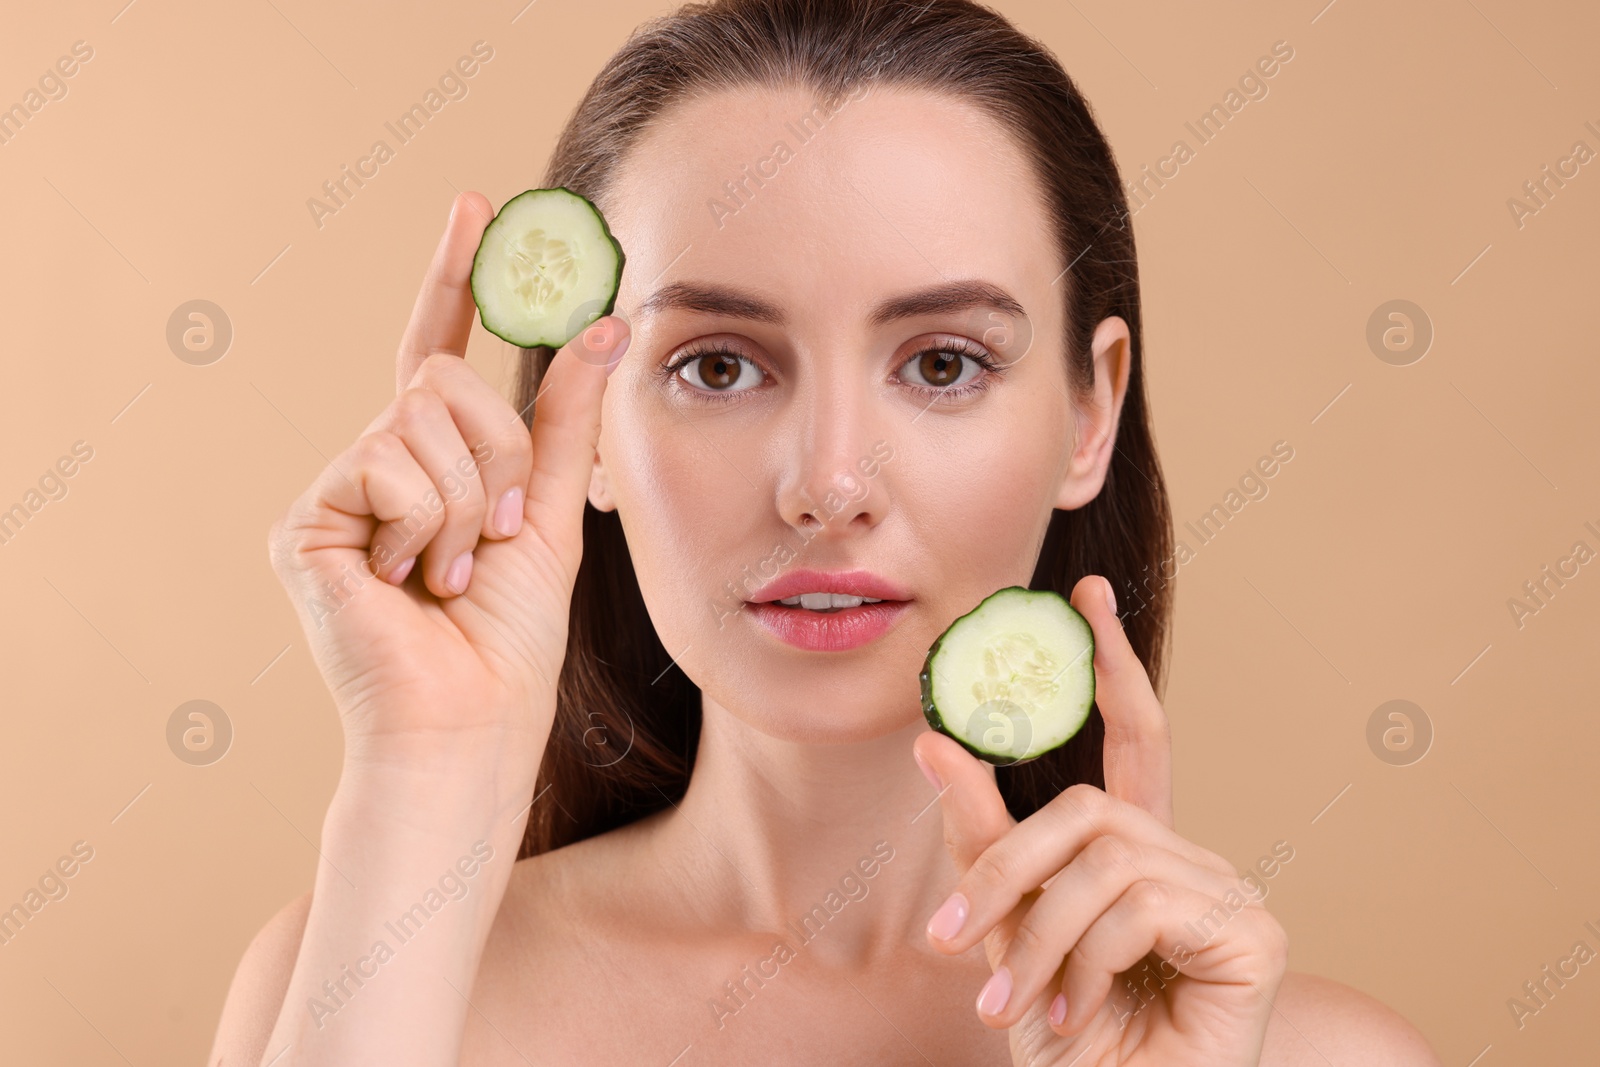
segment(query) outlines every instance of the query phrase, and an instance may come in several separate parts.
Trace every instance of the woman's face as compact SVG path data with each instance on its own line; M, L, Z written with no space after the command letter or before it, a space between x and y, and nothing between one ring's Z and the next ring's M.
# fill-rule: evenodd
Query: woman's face
M1115 338L1127 334L1117 318L1100 331L1113 350L1103 421L1092 403L1070 401L1064 359L1063 262L1051 236L1041 190L1021 150L998 124L968 104L928 93L875 89L827 114L804 91L722 93L679 105L630 153L601 209L628 255L616 309L632 328L631 346L606 388L591 503L619 513L647 608L666 649L706 695L764 733L800 741L846 741L881 736L919 717L918 673L929 646L945 627L997 588L1029 583L1053 508L1080 506L1100 489L1120 399ZM887 583L878 598L905 602L822 615L804 607L755 606L801 569L869 572ZM796 592L826 590L826 582L804 579ZM818 650L817 641L854 646Z

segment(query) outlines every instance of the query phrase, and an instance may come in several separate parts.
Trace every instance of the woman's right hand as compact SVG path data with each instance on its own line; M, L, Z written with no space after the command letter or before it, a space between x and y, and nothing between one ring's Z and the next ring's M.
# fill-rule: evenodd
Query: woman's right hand
M272 525L269 543L273 567L295 604L320 669L339 708L346 737L346 764L421 771L491 754L494 776L511 795L533 783L555 709L555 684L565 656L570 600L582 552L582 517L598 435L608 362L620 357L630 335L623 320L611 315L594 322L556 354L543 381L530 434L516 411L463 358L476 308L468 284L474 255L493 210L481 193L458 194L398 351L396 398Z

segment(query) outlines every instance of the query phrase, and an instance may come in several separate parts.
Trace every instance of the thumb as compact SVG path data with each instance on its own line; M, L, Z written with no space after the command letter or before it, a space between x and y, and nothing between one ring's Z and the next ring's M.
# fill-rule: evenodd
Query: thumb
M601 401L609 374L616 369L631 339L631 330L620 316L608 315L598 319L556 352L544 375L533 403L531 434L532 465L524 500L524 521L559 559L567 576L575 575L581 558L583 506L588 493L600 431Z
M919 735L913 743L913 755L926 774L937 781L945 831L945 841L960 874L964 876L979 856L1017 823L1010 814L998 789L994 768L971 754L952 738L932 729Z

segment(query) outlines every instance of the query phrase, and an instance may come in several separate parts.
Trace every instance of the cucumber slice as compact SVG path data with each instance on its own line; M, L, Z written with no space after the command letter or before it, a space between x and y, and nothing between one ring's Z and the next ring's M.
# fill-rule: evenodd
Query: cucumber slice
M625 261L621 246L612 235L601 213L590 200L564 187L531 189L509 200L487 226L476 253L471 274L471 291L485 329L519 347L547 346L559 349L595 320L612 312Z
M924 716L933 728L948 735L979 758L998 766L1024 763L1064 744L1083 727L1094 701L1093 634L1089 623L1059 593L1010 586L990 594L976 608L955 620L930 647L920 677Z

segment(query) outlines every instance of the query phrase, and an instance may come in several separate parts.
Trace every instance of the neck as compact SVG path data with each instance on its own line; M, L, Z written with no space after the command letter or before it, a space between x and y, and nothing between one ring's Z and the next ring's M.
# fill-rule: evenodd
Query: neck
M817 952L836 959L860 959L923 941L926 920L953 888L958 875L944 842L943 817L936 793L911 758L911 742L927 726L919 720L886 736L846 743L802 743L762 734L708 697L702 697L702 727L693 773L684 799L662 819L660 853L690 861L681 865L697 913L719 928L779 932L797 949L815 939Z

